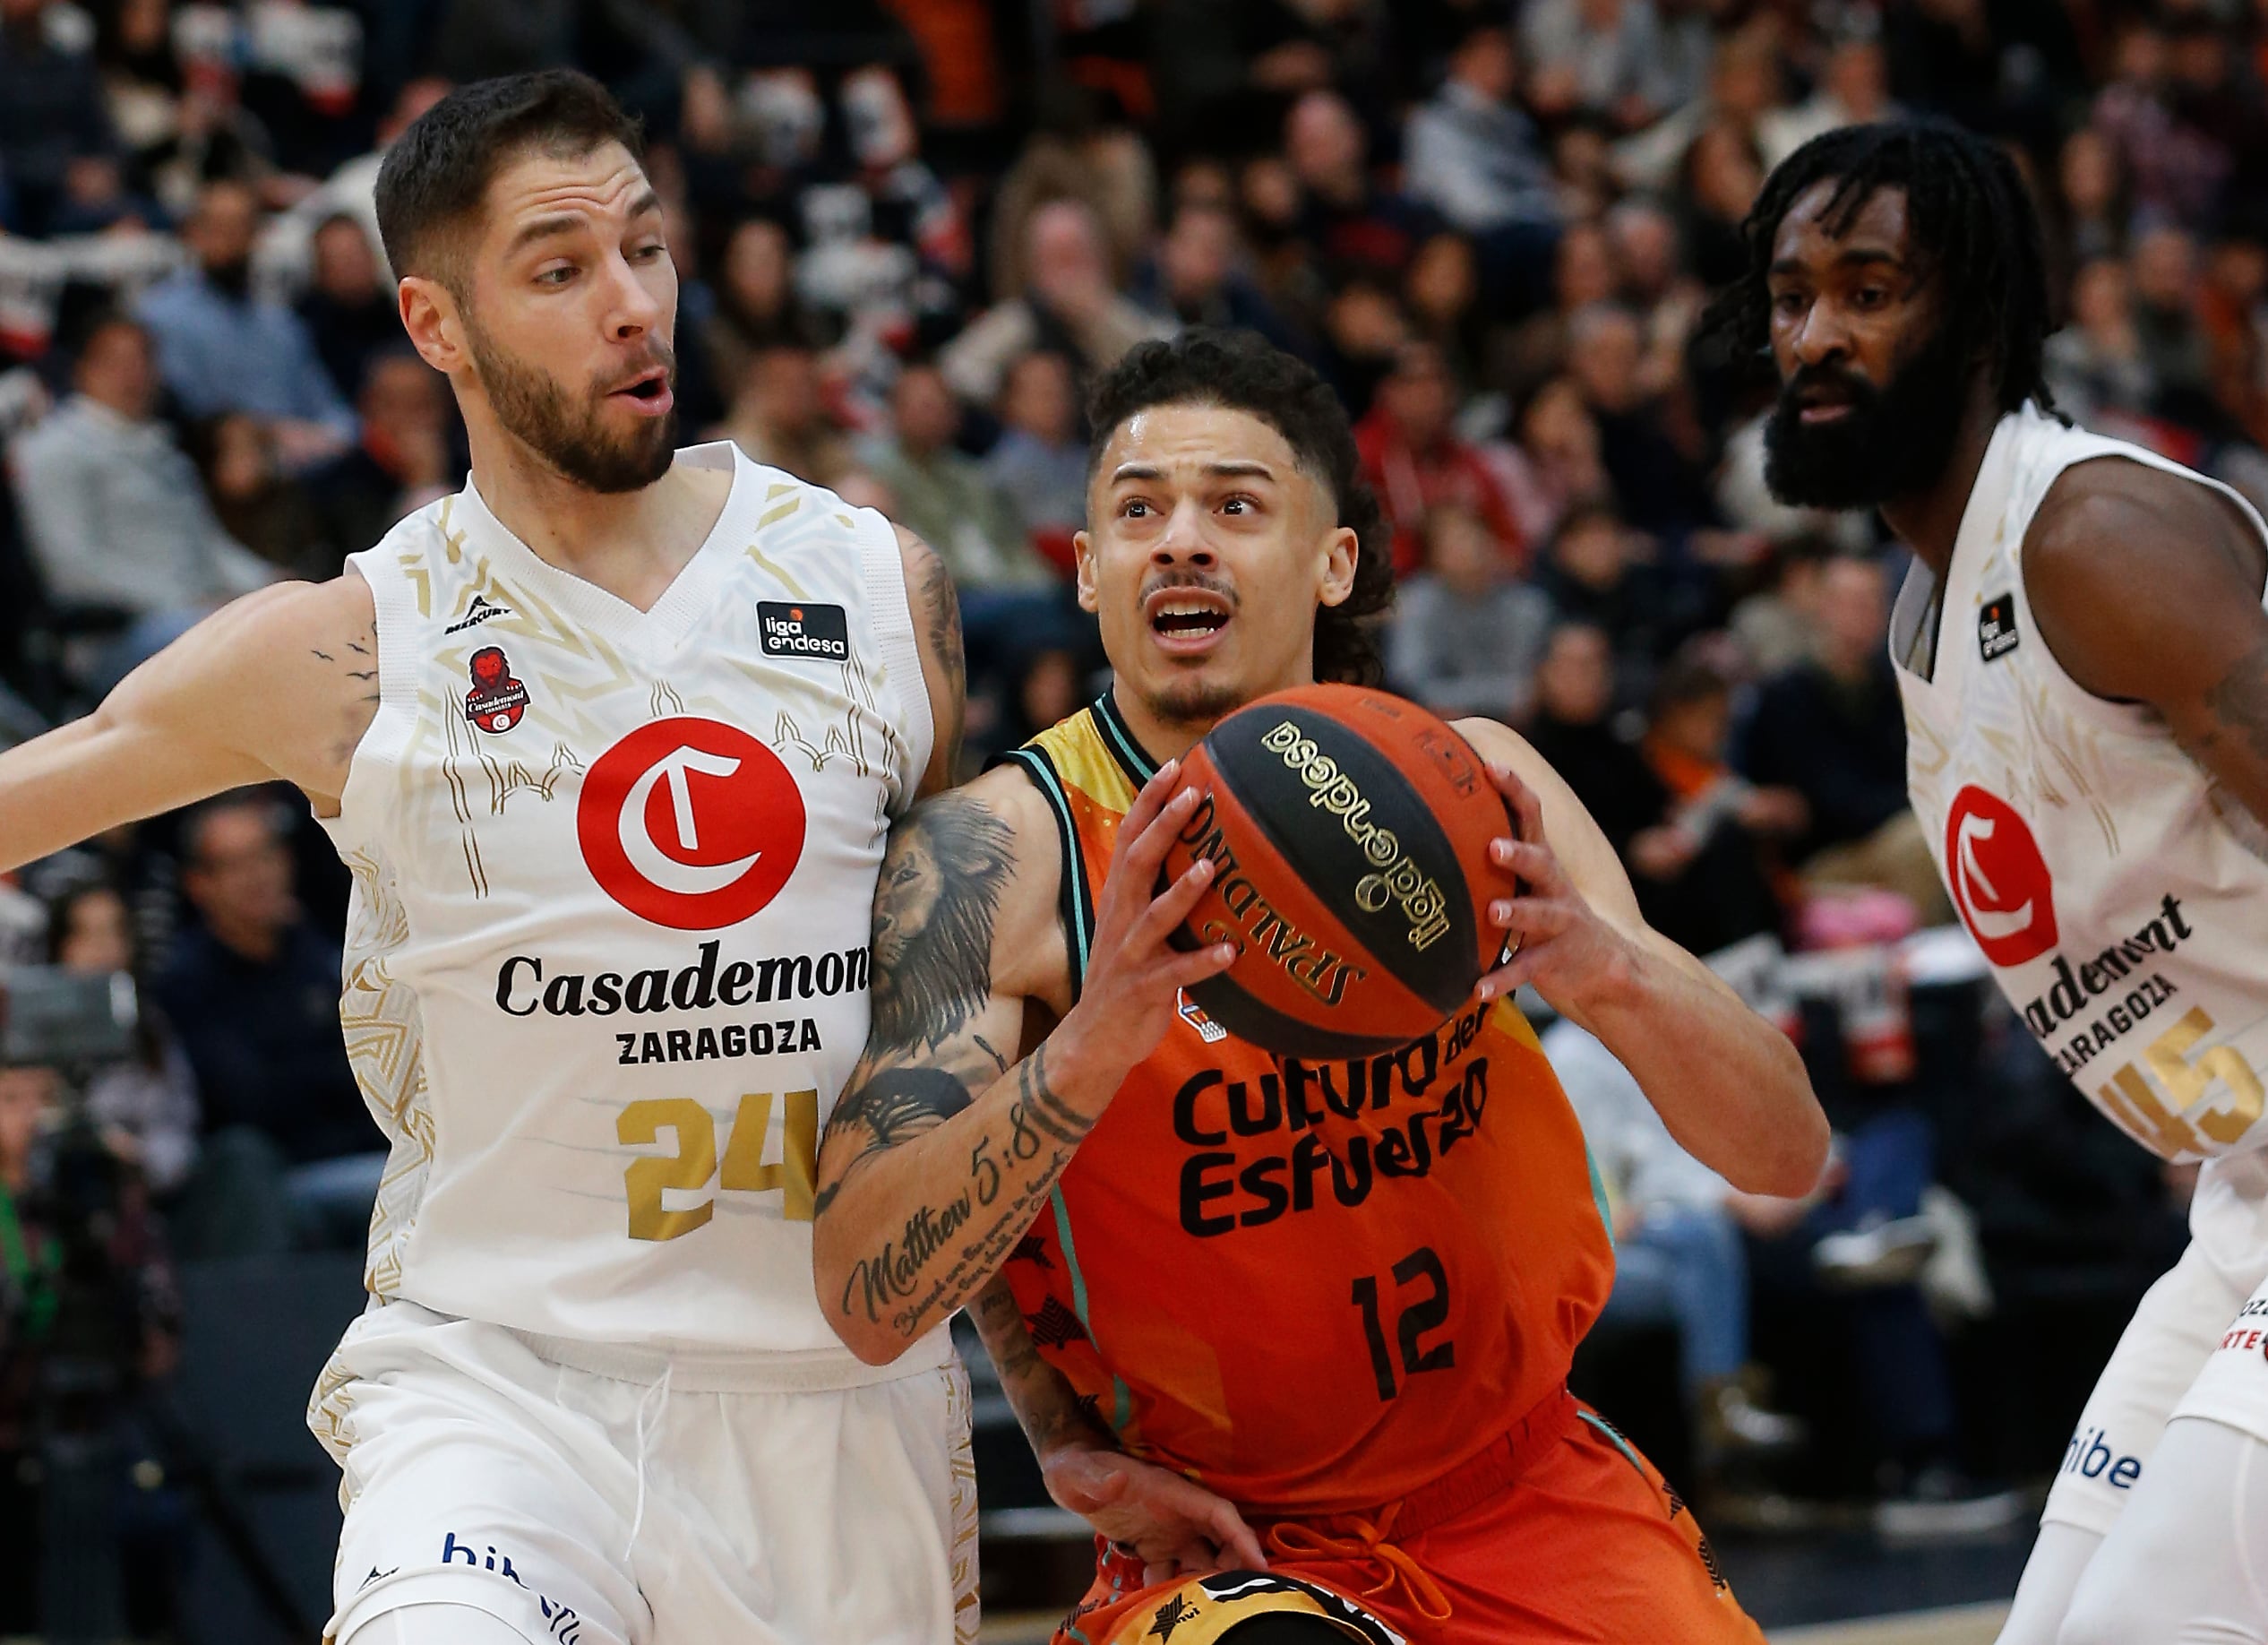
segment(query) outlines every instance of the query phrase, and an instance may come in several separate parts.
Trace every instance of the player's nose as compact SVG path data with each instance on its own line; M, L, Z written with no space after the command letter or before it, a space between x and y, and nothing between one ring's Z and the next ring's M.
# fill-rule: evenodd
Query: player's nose
M1202 504L1194 499L1183 499L1172 510L1165 527L1154 542L1152 560L1158 564L1211 564L1216 557L1206 528L1208 516Z
M651 290L627 262L618 257L614 259L607 271L609 280L608 334L616 340L626 340L659 327L664 318L664 306L658 295Z
M1810 303L1794 336L1794 353L1800 365L1814 366L1848 356L1851 348L1851 332L1837 305L1824 300Z

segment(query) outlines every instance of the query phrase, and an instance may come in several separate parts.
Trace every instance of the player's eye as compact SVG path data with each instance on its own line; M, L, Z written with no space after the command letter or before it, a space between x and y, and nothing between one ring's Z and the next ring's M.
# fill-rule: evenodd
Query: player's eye
M1889 295L1886 289L1876 286L1861 288L1855 297L1856 305L1862 309L1877 308L1886 303Z
M1256 500L1247 495L1238 495L1224 500L1222 505L1224 512L1242 514L1252 512L1257 506Z
M544 270L537 275L536 280L537 284L555 288L563 287L572 280L575 271L571 266L563 265Z
M1131 498L1121 504L1120 512L1122 517L1130 519L1147 517L1151 512L1149 504L1142 499Z
M631 255L642 261L651 261L666 251L665 245L659 241L636 247Z
M1781 315L1792 318L1800 313L1804 306L1804 299L1800 293L1792 291L1783 291L1773 299L1774 309Z

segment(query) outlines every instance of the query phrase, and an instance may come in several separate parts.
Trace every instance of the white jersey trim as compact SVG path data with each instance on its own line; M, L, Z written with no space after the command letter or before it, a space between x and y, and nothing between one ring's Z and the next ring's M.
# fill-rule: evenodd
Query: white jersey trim
M898 714L892 723L905 726L905 766L891 812L893 818L911 808L931 760L935 744L935 727L904 572L903 556L893 525L877 511L863 508L857 514L866 531L860 543L871 622L886 685L897 703Z

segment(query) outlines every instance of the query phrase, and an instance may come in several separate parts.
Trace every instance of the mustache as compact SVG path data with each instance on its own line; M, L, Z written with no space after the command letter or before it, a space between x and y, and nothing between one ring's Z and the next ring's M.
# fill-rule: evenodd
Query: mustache
M1146 603L1156 593L1173 589L1194 589L1219 596L1234 610L1241 607L1241 599L1233 583L1193 568L1174 568L1154 572L1145 580L1138 592L1138 602Z
M1801 366L1783 384L1782 398L1784 403L1797 404L1816 392L1860 405L1871 402L1879 394L1875 386L1853 374L1834 366L1821 365Z
M671 343L655 337L649 340L639 357L600 387L600 393L609 393L634 381L657 366L661 368L669 385L674 389L675 375L675 354Z

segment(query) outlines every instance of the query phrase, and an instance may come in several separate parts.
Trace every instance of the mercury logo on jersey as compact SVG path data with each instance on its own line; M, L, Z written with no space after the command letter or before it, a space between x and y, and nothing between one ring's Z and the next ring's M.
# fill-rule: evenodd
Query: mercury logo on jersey
M738 728L702 717L679 716L649 722L623 737L596 761L583 779L577 810L577 833L584 861L601 889L618 904L646 921L683 930L714 930L737 925L767 906L783 890L800 859L807 829L803 795L787 768L771 749Z
M2010 805L1973 783L1956 794L1947 817L1945 853L1946 874L1957 909L1988 960L1997 968L2011 968L2026 963L2056 946L2058 933L2049 871L2027 825Z

